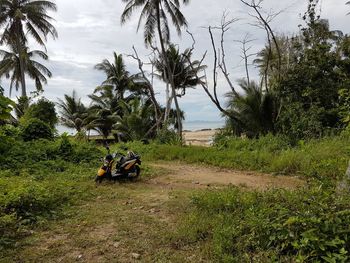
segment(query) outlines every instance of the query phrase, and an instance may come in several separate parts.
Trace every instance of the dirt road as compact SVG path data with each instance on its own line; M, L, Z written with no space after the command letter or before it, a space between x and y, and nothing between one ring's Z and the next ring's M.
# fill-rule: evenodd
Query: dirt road
M232 185L264 190L272 187L277 188L294 188L302 185L303 181L295 177L275 176L253 172L236 171L211 167L172 162L167 162L165 163L160 163L152 164L153 167L159 169L165 169L169 171L166 176L157 177L149 182L153 184L167 186L174 188L197 188L218 187L222 187Z

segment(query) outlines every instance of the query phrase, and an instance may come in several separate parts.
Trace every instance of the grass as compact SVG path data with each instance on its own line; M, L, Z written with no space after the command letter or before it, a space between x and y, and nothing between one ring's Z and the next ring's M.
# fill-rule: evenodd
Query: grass
M128 145L128 147L140 153L148 160L183 161L189 163L203 163L208 165L239 170L245 170L258 171L286 175L298 175L306 178L333 181L342 177L346 170L350 156L350 137L336 137L310 141L311 142L300 142L298 146L292 147L282 139L270 136L257 140L253 140L231 139L225 142L220 143L214 147L198 147L192 146L184 147L169 145L160 145L156 144L144 145L140 143L133 143Z
M189 191L173 190L162 190L143 181L118 185L105 183L98 187L90 183L91 187L87 186L84 199L64 208L57 219L47 221L34 227L32 232L4 254L0 256L0 262L52 262L59 259L65 262L73 262L80 258L85 261L96 262L129 262L133 260L132 253L140 254L141 262L194 262L186 258L198 259L202 257L199 250L195 247L185 250L177 250L170 241L172 234L176 229L179 216L187 213L189 205Z
M192 248L187 251L177 251L169 241L171 233L175 231L179 215L187 213L190 191L165 190L147 183L151 178L165 174L165 170L155 170L146 164L142 164L142 176L139 182L116 184L105 182L97 187L93 181L97 169L100 164L98 157L103 157L103 152L91 145L77 144L60 138L57 142L39 141L27 143L21 142L5 143L1 150L7 153L0 158L0 163L3 168L0 172L0 243L0 262L51 262L59 260L66 262L74 262L79 259L94 262L129 262L133 260L132 253L139 253L143 262L192 262L186 258L201 258L197 248ZM14 162L19 165L13 166Z
M215 262L349 262L350 243L349 234L350 212L349 195L337 195L328 189L320 187L312 187L293 191L279 190L270 190L265 192L243 191L237 187L218 191L208 191L195 195L192 199L193 208L180 228L173 241L179 249L196 244L202 248L202 253L211 258Z
M306 178L335 182L345 171L350 151L349 137L336 137L300 143L294 148L283 139L268 136L257 140L244 140L232 139L219 141L215 147L209 148L133 143L128 146L142 155L143 179L136 183L114 184L104 183L97 188L92 180L99 165L98 157L103 156L103 151L90 144L78 143L62 138L54 142L40 141L27 143L15 141L0 143L0 188L5 190L0 193L0 262L51 262L56 261L73 262L79 259L92 262L130 262L134 260L132 253L139 253L141 262L265 262L271 260L278 262L310 262L314 261L345 262L349 260L348 226L350 222L349 195L337 195L328 184L323 184L316 180L305 188L294 191L280 190L271 190L263 192L247 191L236 188L202 191L190 189L173 189L146 182L153 177L165 175L168 171L151 169L146 163L158 160L172 161L176 160L192 163L202 163L214 166L244 170L253 170L283 174L300 175ZM114 145L112 150L117 150L121 145Z

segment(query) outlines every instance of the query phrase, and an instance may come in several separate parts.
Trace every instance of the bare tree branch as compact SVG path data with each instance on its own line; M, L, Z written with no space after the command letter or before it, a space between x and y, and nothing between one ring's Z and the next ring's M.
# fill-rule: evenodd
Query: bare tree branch
M251 53L253 54L247 53L251 50L252 46L247 47L247 43L248 44L254 41L256 39L250 39L250 37L249 33L247 33L244 38L243 40L238 40L234 41L237 42L241 44L242 45L241 49L242 53L241 57L244 62L244 63L246 74L248 85L250 84L249 64L249 58L256 55L256 53Z
M281 51L276 37L275 34L270 25L271 21L283 12L283 10L273 14L268 14L267 17L263 17L261 3L262 5L263 0L259 0L257 3L256 0L251 0L250 4L245 0L240 0L242 3L251 8L256 12L257 16L252 16L257 19L261 27L262 25L265 30L266 30L268 37L268 38L271 37L275 45L277 51L278 59L278 80L280 81L281 77L281 73L282 59ZM269 52L271 51L272 53L272 47L270 43L269 44ZM268 41L271 42L271 40ZM266 87L267 89L267 84Z
M155 109L155 115L157 127L159 130L159 121L161 113L161 110L159 105L156 99L155 94L152 83L151 83L147 77L143 68L144 63L142 61L139 57L138 53L135 47L133 46L132 48L134 52L134 54L132 55L127 55L127 56L132 58L138 62L138 66L143 79L146 83L146 87L149 93L150 98Z
M230 112L225 109L224 109L219 100L217 94L217 80L218 56L216 48L215 42L212 31L212 27L207 27L210 36L214 54L213 75L213 85L211 89L212 91L213 89L213 95L212 93L209 86L206 73L204 69L204 75L205 81L201 82L200 86L201 85L203 89L210 99L218 109L220 112L229 117L233 119L238 121L236 117L231 114ZM191 37L193 42L192 46L192 50L194 50L196 42L194 37L193 34L188 31L187 32ZM202 65L206 57L207 53L207 50L203 55L201 60L199 62L199 67ZM189 63L192 69L194 70L193 64ZM199 78L198 73L196 70L197 78ZM187 58L190 63L190 59L188 56Z

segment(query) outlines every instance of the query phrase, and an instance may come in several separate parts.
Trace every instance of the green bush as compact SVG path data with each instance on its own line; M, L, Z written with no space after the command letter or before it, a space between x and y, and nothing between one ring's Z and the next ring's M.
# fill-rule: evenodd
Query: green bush
M49 125L42 121L38 119L30 119L23 125L22 130L22 137L24 141L30 141L40 139L53 139L53 132Z
M340 196L329 190L316 187L317 188L303 189L294 191L280 190L273 190L262 192L242 191L237 188L233 188L222 191L207 191L193 197L194 212L190 214L174 242L180 247L195 242L206 242L210 248L209 254L213 255L213 260L217 262L349 262L350 258L350 200L349 196Z
M75 142L67 137L61 137L54 141L50 141L42 139L25 142L25 141L14 140L10 137L2 137L0 132L0 139L4 138L4 140L0 140L0 152L5 153L0 155L0 167L7 169L19 170L23 168L34 166L36 162L49 161L54 161L65 160L75 164L80 163L91 163L97 166L98 159L103 155L100 149L99 149L92 143Z
M162 129L157 135L156 142L160 144L177 145L181 145L181 139L176 132L176 131L165 128L166 129Z
M12 125L6 124L8 125L1 126L0 129L0 133L6 136L8 136L15 139L19 139L20 137L21 132L20 128L16 127Z
M42 98L33 104L25 111L24 116L20 119L22 120L20 121L25 123L29 121L34 118L34 119L38 119L44 122L49 125L51 129L54 129L56 124L57 124L58 120L57 114L55 108L55 103L48 100L44 98Z
M72 144L71 144L67 135L68 134L63 134L60 139L59 143L58 152L59 156L66 160L70 158L72 155L74 150Z
M0 154L0 247L10 245L35 224L57 215L61 207L88 195L87 187L93 187L93 179L101 152L95 145L81 142L77 143L66 136L62 136L55 141L50 141L41 139L27 142L13 139L0 133L0 150L6 154Z

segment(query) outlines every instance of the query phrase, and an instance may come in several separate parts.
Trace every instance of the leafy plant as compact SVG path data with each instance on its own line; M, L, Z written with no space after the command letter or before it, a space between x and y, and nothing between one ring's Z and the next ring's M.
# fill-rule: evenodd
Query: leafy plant
M312 187L293 191L283 190L272 190L264 192L244 191L234 188L218 191L206 191L193 197L194 212L189 215L175 242L180 246L195 242L197 243L208 242L213 260L219 262L265 262L269 261L278 262L347 262L350 258L349 233L350 213L349 196L337 196L333 191L319 187Z
M22 118L21 122L24 123L33 118L38 119L47 124L52 128L50 129L55 129L55 127L56 123L57 125L58 119L55 108L55 104L52 102L44 98L42 98L33 104L26 110L24 115Z
M0 94L0 123L8 120L12 117L11 113L15 104L12 100Z
M39 119L32 118L27 121L26 124L23 125L22 130L22 137L24 141L28 141L40 139L52 139L53 137L53 132L51 128L48 124L44 122Z

